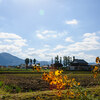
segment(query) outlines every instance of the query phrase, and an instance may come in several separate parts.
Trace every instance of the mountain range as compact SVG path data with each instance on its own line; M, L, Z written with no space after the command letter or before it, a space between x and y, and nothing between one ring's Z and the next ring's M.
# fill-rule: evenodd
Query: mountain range
M22 64L25 64L25 61L22 59L8 53L4 52L2 53L0 53L0 65L7 66L14 66ZM37 61L38 64L39 62L41 66L45 65L49 65L51 63L48 61Z

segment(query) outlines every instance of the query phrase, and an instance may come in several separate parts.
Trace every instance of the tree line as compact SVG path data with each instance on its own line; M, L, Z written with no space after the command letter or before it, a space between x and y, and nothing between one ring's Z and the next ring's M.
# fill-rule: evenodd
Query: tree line
M25 59L26 69L27 69L30 62L30 66L32 66L32 64L36 64L36 59L34 58L33 60L28 58Z
M55 58L54 56L54 60L52 57L51 62L52 66L54 63L55 67L57 64L57 66L62 66L66 67L70 65L73 60L75 59L75 57L74 55L72 60L72 57L68 56L59 57L58 54ZM61 65L61 64L62 64L63 65Z

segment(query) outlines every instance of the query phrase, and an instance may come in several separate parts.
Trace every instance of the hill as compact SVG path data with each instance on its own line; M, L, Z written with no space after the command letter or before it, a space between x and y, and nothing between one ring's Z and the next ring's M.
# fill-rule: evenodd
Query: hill
M5 52L1 53L0 54L0 65L7 66L12 65L10 66L14 66L26 63L24 61L24 60L10 54ZM41 66L45 65L49 65L51 63L48 61L37 61L38 64L39 62Z
M25 61L21 59L8 53L3 52L5 53L0 53L0 65L8 66L11 65L11 66L16 65L23 64L24 62Z

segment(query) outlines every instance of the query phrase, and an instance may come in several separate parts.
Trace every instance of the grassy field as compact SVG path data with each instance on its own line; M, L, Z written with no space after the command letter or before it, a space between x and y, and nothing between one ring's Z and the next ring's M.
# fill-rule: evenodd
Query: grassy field
M39 97L38 96L44 99L45 100L53 100L57 98L57 95L56 97L55 92L51 92L53 91L49 89L49 84L43 80L41 79L43 78L41 78L44 71L47 72L49 72L49 70L41 70L41 72L35 72L37 71L33 72L32 70L22 70L18 69L14 70L15 69L10 70L6 69L4 70L0 70L0 100L37 100L35 99ZM84 88L88 90L92 94L94 94L95 98L98 98L95 100L99 100L100 98L100 75L99 73L96 79L94 79L92 73L89 71L65 71L64 70L63 75L68 75L69 78L75 78L76 80L76 81L80 82L80 85ZM64 89L63 92L65 91Z

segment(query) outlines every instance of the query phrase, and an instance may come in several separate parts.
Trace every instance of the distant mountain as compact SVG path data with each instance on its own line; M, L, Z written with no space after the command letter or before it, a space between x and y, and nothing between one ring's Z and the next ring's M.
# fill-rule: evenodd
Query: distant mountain
M7 66L14 66L22 64L25 64L25 61L24 60L12 55L8 53L7 53L3 52L5 53L0 53L0 65ZM50 62L48 61L38 61L35 63L40 63L40 66L46 65L50 65Z
M90 65L95 65L96 63L95 62L91 62L91 63L88 64Z
M8 53L3 52L5 53L0 53L0 65L8 66L11 65L11 66L16 65L23 64L24 62L25 61L21 59Z
M40 63L40 66L46 65L50 65L51 64L50 61L37 61L37 63Z

